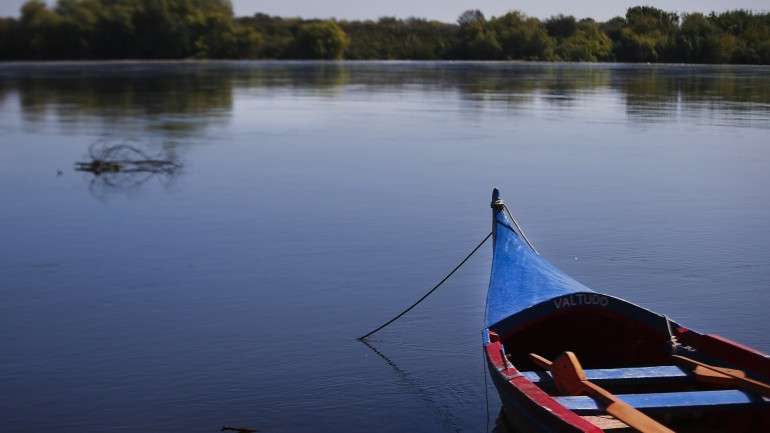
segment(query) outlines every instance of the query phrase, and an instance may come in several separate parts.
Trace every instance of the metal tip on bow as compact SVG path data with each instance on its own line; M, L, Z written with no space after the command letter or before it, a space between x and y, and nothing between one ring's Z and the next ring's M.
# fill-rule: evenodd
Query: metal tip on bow
M499 211L504 207L504 201L499 198L499 191L497 188L493 188L491 207L496 210Z

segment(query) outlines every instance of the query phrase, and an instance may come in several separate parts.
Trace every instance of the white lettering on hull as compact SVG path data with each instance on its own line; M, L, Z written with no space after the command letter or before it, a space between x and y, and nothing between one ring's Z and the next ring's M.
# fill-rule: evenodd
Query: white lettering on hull
M556 309L580 306L586 306L593 305L602 307L606 307L608 305L609 301L608 297L598 294L582 293L563 296L565 297L557 298L553 300Z

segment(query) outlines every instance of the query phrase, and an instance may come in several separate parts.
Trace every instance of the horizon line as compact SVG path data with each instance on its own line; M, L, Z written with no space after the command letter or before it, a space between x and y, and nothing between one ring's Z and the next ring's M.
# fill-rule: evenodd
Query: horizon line
M725 7L721 9L699 10L673 10L645 4L640 4L635 6L631 6L617 14L612 15L607 18L599 18L588 15L579 15L560 12L554 13L547 16L539 16L533 15L522 9L510 8L499 14L489 14L480 8L467 8L457 13L458 18L464 12L470 10L479 10L489 19L501 16L514 11L518 11L529 17L533 17L543 21L558 15L572 16L578 19L592 19L598 22L605 22L617 17L624 18L628 9L635 7L653 7L668 12L674 12L680 17L685 14L700 13L707 15L714 13L721 13L733 11L746 11L756 15L770 14L770 8L762 9L736 8ZM250 12L238 12L233 5L233 18L248 18L260 14L286 19L317 20L331 20L339 22L346 21L376 21L386 18L392 18L400 20L416 19L449 24L456 24L456 19L450 21L426 16L389 14L373 16L357 16L346 17L292 14L277 14L258 10ZM21 16L19 8L14 15L0 15L0 18L12 18L17 19ZM51 3L59 3L43 0L52 9Z

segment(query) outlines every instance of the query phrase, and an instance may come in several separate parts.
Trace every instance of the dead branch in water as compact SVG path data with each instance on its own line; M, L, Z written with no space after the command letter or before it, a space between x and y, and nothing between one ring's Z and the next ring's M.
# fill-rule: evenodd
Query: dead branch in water
M234 431L240 433L252 433L259 432L259 430L257 429L238 427L223 426L220 431Z
M158 173L172 171L181 167L180 164L170 160L153 158L148 155L137 147L124 143L113 145L106 144L102 141L98 141L89 148L90 161L86 162L76 162L75 170L90 172L96 175L104 173L127 172L153 172Z
M89 149L89 161L75 162L75 170L93 174L90 185L91 191L99 196L109 190L128 190L137 188L153 178L161 177L161 181L170 179L177 175L182 165L171 158L164 158L160 156L152 156L135 146L128 144L128 140L118 144L110 144L103 139L92 144Z

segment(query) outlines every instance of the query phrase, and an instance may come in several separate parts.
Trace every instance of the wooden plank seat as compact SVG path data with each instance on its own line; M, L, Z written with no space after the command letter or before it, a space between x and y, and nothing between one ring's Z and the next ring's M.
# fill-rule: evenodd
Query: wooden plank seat
M645 410L666 410L695 408L699 409L706 408L722 408L753 405L770 405L770 399L753 395L737 390L711 390L709 391L696 391L680 392L633 394L621 394L616 396L636 409ZM581 415L596 414L604 412L603 406L592 397L584 396L559 396L554 398L561 404Z
M566 351L553 361L547 359L534 353L530 353L529 356L533 363L551 372L557 389L566 395L577 396L585 395L597 399L604 411L642 433L675 433L675 432L621 399L617 396L588 379L576 355L572 352Z
M690 375L686 370L678 366L670 365L672 366L660 366L602 369L590 369L584 370L588 380L601 384L610 385L616 382L639 381L663 381L668 382L678 380L687 380ZM552 383L553 379L550 371L527 371L521 373L533 383L545 385Z

